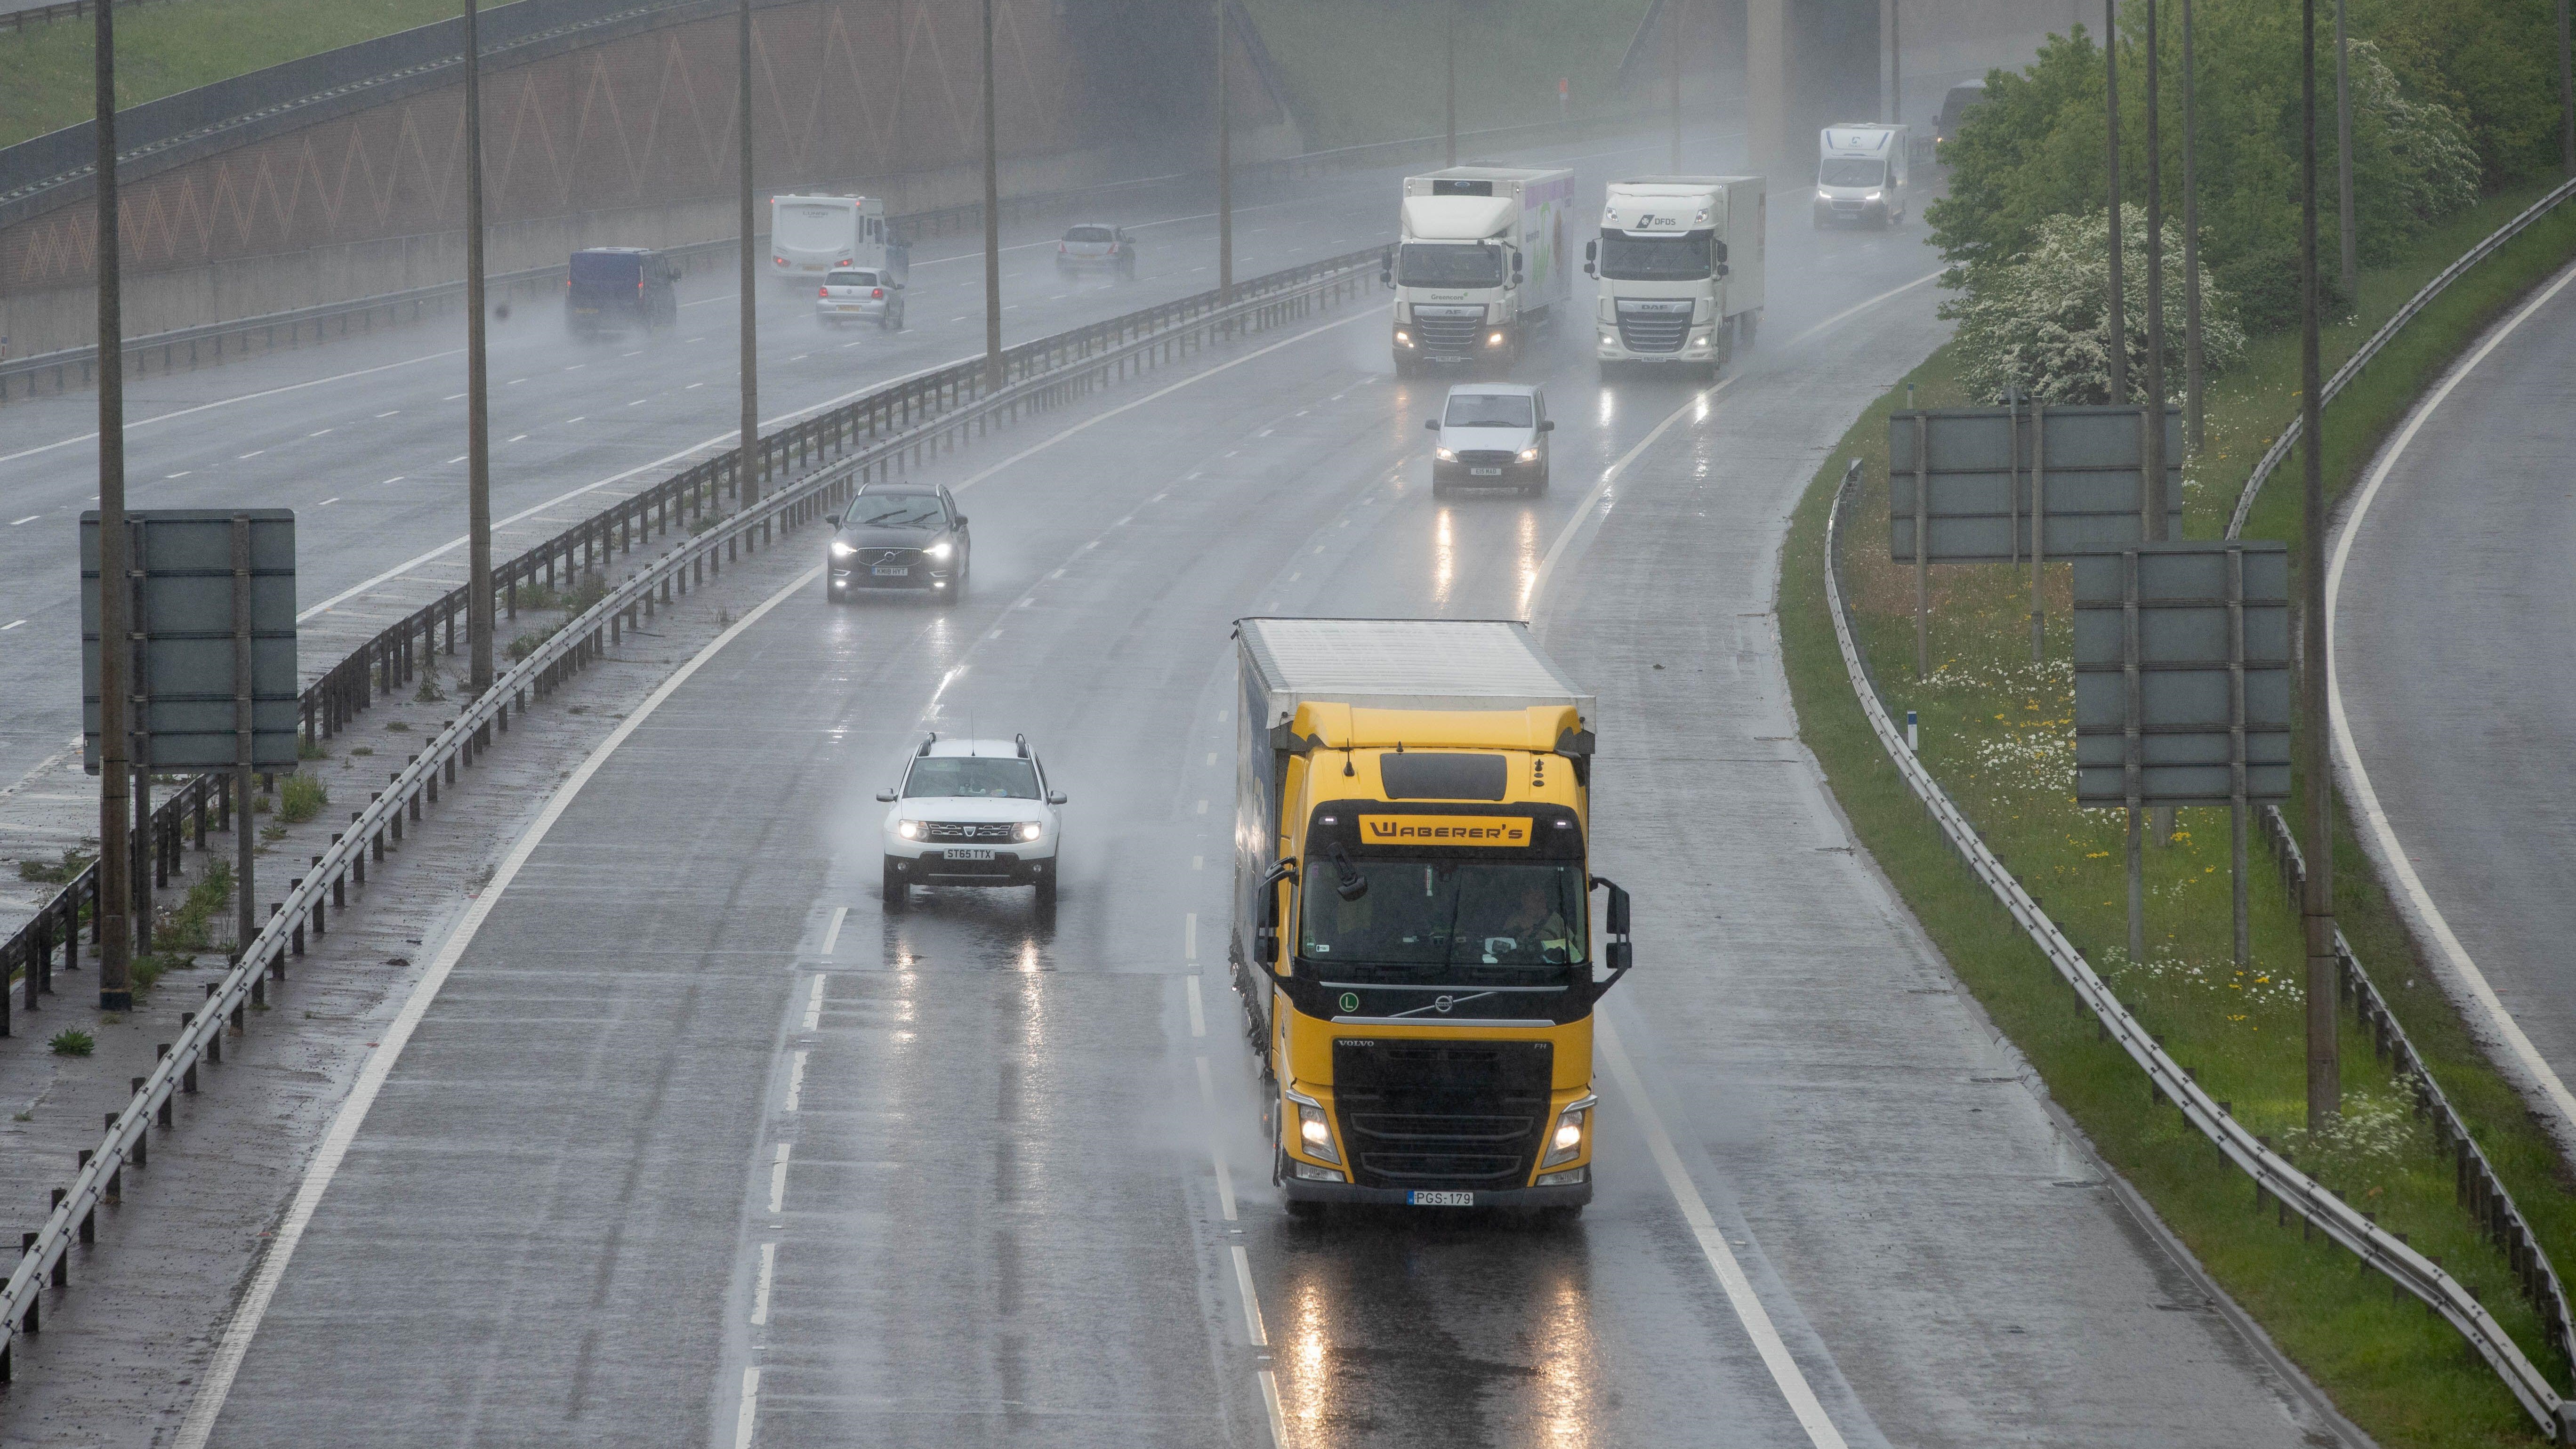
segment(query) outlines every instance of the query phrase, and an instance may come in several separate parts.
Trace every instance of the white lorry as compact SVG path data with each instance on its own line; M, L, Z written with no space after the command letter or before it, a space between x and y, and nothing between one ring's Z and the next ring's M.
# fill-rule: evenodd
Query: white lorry
M1623 365L1685 367L1714 378L1738 347L1751 345L1764 303L1767 203L1765 178L1746 176L1646 176L1608 184L1599 236L1586 244L1586 272L1600 279L1596 305L1596 355L1604 377Z
M897 286L908 280L908 246L894 240L882 198L823 195L777 195L772 198L770 241L772 275L793 283L814 283L830 271L855 267L873 269L891 276Z
M1535 330L1554 321L1554 309L1570 298L1570 262L1566 235L1574 200L1574 174L1570 169L1463 166L1405 179L1400 214L1400 241L1381 275L1396 292L1392 344L1396 371L1407 376L1428 365L1512 364L1525 351Z
M1911 127L1901 125L1838 123L1821 131L1817 197L1814 203L1814 224L1819 230L1836 221L1849 221L1885 228L1901 225L1910 213Z

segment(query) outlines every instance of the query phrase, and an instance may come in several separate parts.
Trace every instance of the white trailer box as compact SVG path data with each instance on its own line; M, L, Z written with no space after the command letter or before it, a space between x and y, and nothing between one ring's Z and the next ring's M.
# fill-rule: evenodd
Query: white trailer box
M840 267L872 268L891 273L898 286L908 280L908 247L894 241L882 199L856 196L782 195L773 196L770 234L771 274L797 283L819 282L823 274Z
M1814 223L1819 229L1837 220L1883 227L1899 226L1910 214L1911 127L1870 123L1839 123L1821 131L1817 197L1814 204Z
M1573 216L1574 174L1570 169L1463 166L1405 179L1400 212L1400 243L1386 277L1397 293L1392 351L1400 374L1427 364L1509 363L1524 351L1534 330L1552 321L1557 307L1571 298L1569 228L1583 225Z
M1586 271L1600 279L1596 303L1596 356L1605 374L1619 365L1681 366L1715 376L1738 347L1751 345L1765 300L1767 195L1765 178L1745 176L1649 176L1611 182L1606 190L1600 233L1586 245Z

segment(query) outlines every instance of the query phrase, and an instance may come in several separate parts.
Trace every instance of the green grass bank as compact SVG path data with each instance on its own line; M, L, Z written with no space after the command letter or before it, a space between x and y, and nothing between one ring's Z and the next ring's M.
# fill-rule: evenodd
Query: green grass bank
M2117 812L2082 812L2072 805L2072 684L2068 569L2048 569L2046 662L2030 661L2028 567L1946 567L1934 571L1932 678L1915 681L1911 572L1886 557L1885 417L1906 400L1902 385L1868 411L1820 470L1794 519L1780 586L1786 662L1803 730L1861 836L1973 991L2092 1137L2229 1291L2384 1446L2460 1446L2542 1442L2507 1392L2449 1328L2343 1253L2255 1211L2251 1184L2169 1108L2150 1106L2145 1078L2078 1013L2043 957L1948 848L1867 729L1835 643L1823 588L1825 514L1846 459L1862 457L1866 482L1845 542L1846 578L1863 647L1892 708L1920 713L1924 760L1997 851L2174 1054L2238 1116L2464 1281L2558 1383L2569 1373L2495 1251L2453 1200L2451 1168L2358 1031L2346 1035L2343 1126L2313 1139L2303 1129L2298 923L2265 851L2252 849L2252 956L2242 969L2232 961L2226 812L2186 809L2173 844L2148 850L2148 960L2125 959L2124 825ZM2416 959L2404 929L2347 832L2337 851L2338 908L2357 951L2561 1267L2576 1264L2576 1201L2564 1163ZM2414 397L2500 311L2576 253L2576 207L2563 208L2454 285L2326 412L2329 485L2345 488ZM2261 339L2244 367L2211 389L2209 446L2187 481L2187 532L2218 535L2246 475L2297 403L2296 336ZM2366 275L2356 314L2327 336L2328 372L2434 273L2533 199L2537 188L2488 201L2419 242L2398 265ZM2297 525L2295 466L2261 500L2250 534L2286 537ZM1946 349L1911 375L1921 405L1967 405Z

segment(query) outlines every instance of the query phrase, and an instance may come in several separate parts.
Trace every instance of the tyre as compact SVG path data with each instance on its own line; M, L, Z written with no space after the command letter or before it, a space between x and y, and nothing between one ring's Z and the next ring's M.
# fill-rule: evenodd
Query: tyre
M909 908L909 883L893 858L887 857L883 865L883 908L886 914L901 914Z
M1058 895L1057 881L1054 871L1050 870L1037 878L1035 885L1034 906L1041 917L1051 916L1056 911Z
M951 583L950 588L941 592L941 607L954 607L961 602L967 591L970 581L971 566L961 568Z
M880 314L879 325L881 332L894 330L894 314L890 309Z
M897 331L905 330L905 317L903 308L899 305L895 310L894 314L893 329Z
M1546 497L1550 487L1550 474L1548 469L1542 468L1537 480L1523 489L1527 497Z
M1432 494L1435 498L1446 497L1449 491L1448 485L1435 473L1432 482Z

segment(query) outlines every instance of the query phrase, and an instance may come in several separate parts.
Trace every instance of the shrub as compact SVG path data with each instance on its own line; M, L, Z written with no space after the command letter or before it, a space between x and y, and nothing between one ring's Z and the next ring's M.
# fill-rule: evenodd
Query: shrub
M89 1032L76 1028L66 1028L53 1035L48 1042L50 1050L56 1055L87 1057L94 1052L95 1040Z
M95 859L95 853L72 849L63 851L59 864L28 860L18 862L18 877L24 882L56 885L67 884Z
M1957 338L1962 380L1976 396L1999 398L2015 384L2027 395L2047 403L2097 404L2112 401L2109 384L2107 214L2098 210L2088 215L2053 217L2041 224L2033 250L2007 264L1980 268L1970 275L1966 294L1943 305L1942 315L1960 320ZM2148 351L2144 217L2138 210L2124 209L2125 351L2133 390L2142 388ZM2185 296L2179 229L2168 222L2164 243L2165 379L2169 400L2180 400L2185 386ZM2234 305L2202 268L2204 365L2212 376L2226 370L2242 353L2245 337L2234 321Z

